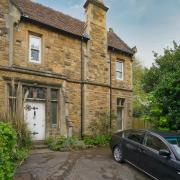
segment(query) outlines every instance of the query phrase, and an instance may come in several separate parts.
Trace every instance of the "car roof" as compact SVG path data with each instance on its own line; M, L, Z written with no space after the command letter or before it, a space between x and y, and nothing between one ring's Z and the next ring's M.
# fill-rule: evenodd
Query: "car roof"
M171 137L180 137L180 133L166 131L162 131L149 129L148 130L146 129L129 129L129 131L134 131L147 132L154 133L164 138Z
M175 132L162 131L152 130L150 131L154 133L155 133L163 137L163 138L172 137L180 137L180 134Z

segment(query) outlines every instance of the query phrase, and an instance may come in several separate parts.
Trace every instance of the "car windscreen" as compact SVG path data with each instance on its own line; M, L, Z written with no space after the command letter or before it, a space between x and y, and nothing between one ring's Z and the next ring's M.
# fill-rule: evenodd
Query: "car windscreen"
M165 139L173 146L178 156L178 159L180 159L180 137L166 137Z

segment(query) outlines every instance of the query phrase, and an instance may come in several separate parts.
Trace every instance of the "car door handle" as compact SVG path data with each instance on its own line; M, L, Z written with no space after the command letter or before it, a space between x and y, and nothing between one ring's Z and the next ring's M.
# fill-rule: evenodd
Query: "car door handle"
M180 172L177 172L178 175L180 175Z

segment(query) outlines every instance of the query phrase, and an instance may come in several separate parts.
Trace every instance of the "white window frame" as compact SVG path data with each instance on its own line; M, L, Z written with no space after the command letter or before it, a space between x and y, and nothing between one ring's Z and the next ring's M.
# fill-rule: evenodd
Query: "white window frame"
M117 60L116 63L116 79L119 80L123 80L124 78L124 61L120 60ZM118 78L117 76L117 72L123 73L122 74L122 78ZM121 63L122 65L122 69L120 69L122 70L118 69L117 63Z
M42 38L40 36L36 36L36 35L29 34L29 62L36 63L37 64L41 64L41 59L42 45ZM34 38L39 39L40 47L41 48L37 50L39 50L39 60L38 61L31 59L31 38Z

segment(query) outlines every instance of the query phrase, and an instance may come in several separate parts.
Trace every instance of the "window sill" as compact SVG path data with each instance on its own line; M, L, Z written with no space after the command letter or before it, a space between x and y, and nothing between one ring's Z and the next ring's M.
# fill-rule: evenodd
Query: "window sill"
M41 61L36 62L38 61L29 60L28 62L32 64L40 65L41 63Z
M117 79L116 77L116 81L124 81L124 79Z

